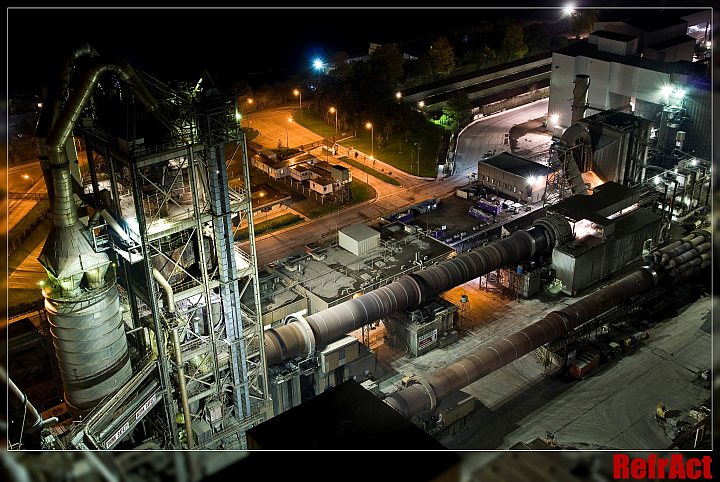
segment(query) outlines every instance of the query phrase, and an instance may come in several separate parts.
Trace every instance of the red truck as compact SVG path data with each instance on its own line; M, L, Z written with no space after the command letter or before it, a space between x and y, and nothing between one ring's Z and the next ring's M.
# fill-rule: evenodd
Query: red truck
M578 379L583 379L600 366L600 355L597 353L589 352L585 352L573 361L569 368L569 371L572 376Z

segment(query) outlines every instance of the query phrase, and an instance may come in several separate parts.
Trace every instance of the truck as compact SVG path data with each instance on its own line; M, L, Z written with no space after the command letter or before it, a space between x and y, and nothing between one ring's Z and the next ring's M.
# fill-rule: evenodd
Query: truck
M494 204L489 202L481 201L476 201L475 207L480 209L495 216L500 214L502 207L498 204Z
M483 224L491 224L492 220L485 212L480 209L476 207L469 207L468 215L477 219Z
M583 353L577 358L573 362L570 366L569 369L570 374L575 378L579 379L583 379L586 377L599 367L600 363L600 355L597 353L589 351Z

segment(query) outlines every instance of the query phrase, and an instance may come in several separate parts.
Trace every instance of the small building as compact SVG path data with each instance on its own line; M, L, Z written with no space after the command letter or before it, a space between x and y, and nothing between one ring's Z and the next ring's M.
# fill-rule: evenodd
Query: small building
M289 168L290 175L292 179L299 181L305 181L309 180L313 177L313 173L309 165L305 163L294 165Z
M545 190L546 178L551 169L545 165L519 157L507 152L504 152L478 162L478 181L484 186L497 191L507 197L513 198L519 201L535 203L541 200Z
M647 209L639 207L640 192L613 182L608 182L595 188L592 196L577 195L564 199L547 210L562 215L570 221L575 239L568 243L554 248L552 256L552 263L556 271L556 277L563 282L563 292L574 295L640 257L644 248L649 248L657 241L661 223L661 217Z
M331 166L330 174L333 180L342 185L350 182L352 178L351 177L351 171L347 167L337 164Z
M380 246L380 232L377 231L364 224L354 224L338 230L338 240L339 246L345 249L356 256L362 255Z
M395 349L405 350L410 357L416 357L424 354L438 346L445 346L457 340L458 336L454 322L457 306L441 298L436 298L418 307L391 314L384 322L389 334L389 341Z
M271 158L260 155L253 155L250 159L253 166L268 174L273 179L277 180L285 177L290 174L289 163L288 161L278 161Z
M332 179L325 177L315 177L314 179L310 179L308 182L311 190L323 195L330 194L333 192L334 183Z

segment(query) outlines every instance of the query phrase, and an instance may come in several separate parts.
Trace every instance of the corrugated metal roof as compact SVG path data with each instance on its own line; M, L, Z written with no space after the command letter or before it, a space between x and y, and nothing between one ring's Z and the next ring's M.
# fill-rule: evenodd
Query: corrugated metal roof
M516 156L507 152L503 152L490 158L480 161L483 163L521 177L525 177L541 175L545 176L550 170L547 166L533 161Z

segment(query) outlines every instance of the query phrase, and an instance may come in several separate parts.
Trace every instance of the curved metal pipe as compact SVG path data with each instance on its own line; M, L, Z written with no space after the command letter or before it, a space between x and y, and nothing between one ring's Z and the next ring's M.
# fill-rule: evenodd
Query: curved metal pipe
M154 267L152 273L154 278L160 285L164 290L166 294L166 298L167 302L166 310L171 314L175 314L175 310L174 293L172 287L160 272L160 271L155 268Z
M182 358L182 353L178 335L177 328L173 328L171 333L177 370L179 389L184 420L184 422L187 434L187 441L188 449L192 449L194 444L193 434L191 422L191 412L189 406L184 371L184 366Z
M442 399L530 352L566 334L609 309L622 303L633 296L648 290L657 284L657 274L646 266L571 305L550 313L539 321L462 359L451 365L436 372L403 390L391 394L384 400L388 405L407 417L427 411L432 411Z
M528 230L516 231L510 236L442 262L419 272L403 276L396 281L360 296L301 319L291 316L287 325L265 331L265 352L268 365L273 365L303 353L311 354L317 346L322 347L340 338L349 332L387 316L392 313L417 306L447 290L499 268L530 258L536 254L551 250L554 246L566 243L572 239L572 232L568 223L561 216L555 215L540 219Z
M52 417L44 420L32 403L27 398L26 394L22 392L8 375L4 368L0 365L0 384L7 386L9 426L8 430L9 434L9 439L11 443L18 442L25 445L29 448L39 448L40 433L43 428L51 426L58 422L58 417Z
M79 59L85 57L95 57L99 55L90 44L81 44L64 58L56 81L49 86L47 94L43 101L43 106L35 129L37 149L43 175L50 199L54 198L54 189L50 170L48 153L46 141L50 131L55 124L61 112L64 94L70 83L73 68Z

